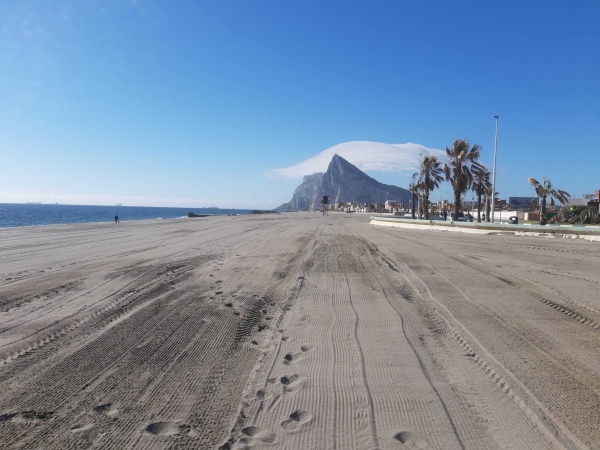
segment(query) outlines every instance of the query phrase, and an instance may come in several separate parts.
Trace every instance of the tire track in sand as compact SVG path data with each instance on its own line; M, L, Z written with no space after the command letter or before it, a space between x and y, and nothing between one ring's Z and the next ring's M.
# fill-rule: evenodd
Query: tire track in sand
M371 431L374 444L377 448L379 445L379 441L375 416L375 411L373 402L373 398L367 377L364 353L358 334L359 323L360 319L357 311L354 305L352 292L347 274L345 273L346 284L348 291L348 295L351 307L355 317L353 332L353 336L359 352L361 370L363 381L367 394L367 398L371 415L370 418Z
M432 270L434 275L442 278L446 285L459 292L460 296L470 304L476 306L489 313L487 309L466 295L464 291L458 287L422 258L407 252L411 249L402 248L400 254L393 252L396 257L409 272L410 276L416 280L423 289L428 299L443 312L442 317L447 321L449 326L454 329L450 321L456 324L470 339L472 345L479 347L486 358L498 367L509 377L513 380L513 384L523 392L523 396L531 401L540 412L535 414L518 395L509 396L528 418L533 417L530 421L531 425L540 431L547 441L557 448L563 448L563 443L559 442L554 435L554 430L548 429L541 417L547 417L551 419L550 428L557 427L567 439L571 441L578 449L587 447L541 402L537 398L514 374L491 353L473 333L479 330L472 331L455 316L445 304L450 298L441 303L432 292L432 288L439 288L439 283L434 280L432 275L428 275ZM421 291L408 277L407 280L416 292ZM412 239L401 236L396 236L401 240L413 243ZM489 373L488 367L490 363L485 363L484 369ZM436 294L444 297L441 292L447 291L441 291ZM390 235L389 232L380 230L385 234ZM532 345L531 342L523 341L528 345ZM509 334L516 332L508 329ZM424 245L428 247L431 245L426 243ZM539 348L537 352L543 353ZM421 294L418 295L425 300ZM499 320L498 325L503 322ZM449 297L448 293L445 297Z

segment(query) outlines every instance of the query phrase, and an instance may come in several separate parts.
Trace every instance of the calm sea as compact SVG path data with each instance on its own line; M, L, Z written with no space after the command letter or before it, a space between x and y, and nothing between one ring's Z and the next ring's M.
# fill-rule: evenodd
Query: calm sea
M31 204L8 204L0 203L0 228L75 223L100 222L114 222L114 216L118 215L120 221L147 219L169 219L187 217L188 212L193 212L197 214L213 214L224 215L232 213L239 214L248 214L250 210L210 208L180 208L156 207L108 206L73 205Z

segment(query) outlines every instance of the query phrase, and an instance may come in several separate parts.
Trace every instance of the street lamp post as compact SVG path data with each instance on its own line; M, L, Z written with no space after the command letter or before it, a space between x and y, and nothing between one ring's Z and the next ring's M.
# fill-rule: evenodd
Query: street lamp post
M492 117L496 119L496 128L495 139L494 154L493 177L492 190L491 213L491 223L494 223L495 199L496 187L495 189L496 181L496 159L497 151L498 129L498 120L500 116L496 115Z
M474 214L474 191L472 191L472 195L471 208L471 216L475 215Z

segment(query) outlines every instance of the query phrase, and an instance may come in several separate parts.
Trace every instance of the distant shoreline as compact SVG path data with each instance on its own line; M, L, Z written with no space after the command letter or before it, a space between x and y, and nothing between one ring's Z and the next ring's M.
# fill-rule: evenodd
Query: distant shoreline
M187 218L190 212L200 215L224 215L233 214L244 215L249 214L251 210L214 208L203 207L198 208L154 207L77 205L33 204L27 204L1 203L0 208L0 228L17 228L35 226L82 223L114 223L116 216L122 222L136 220L151 220Z
M0 206L3 205L26 205L59 206L87 207L118 207L141 208L160 208L183 209L217 209L230 210L237 209L239 208L223 208L214 206L208 207L191 207L169 206L153 206L135 205L113 204L106 205L94 204L76 204L54 203L32 202L0 202ZM239 209L244 211L248 210L252 210L252 207L247 209Z

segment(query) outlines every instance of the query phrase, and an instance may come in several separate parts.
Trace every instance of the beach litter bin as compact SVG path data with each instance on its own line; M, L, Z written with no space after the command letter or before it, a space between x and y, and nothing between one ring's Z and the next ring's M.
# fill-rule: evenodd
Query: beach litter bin
M509 224L518 224L518 217L516 216L513 216L509 217Z

